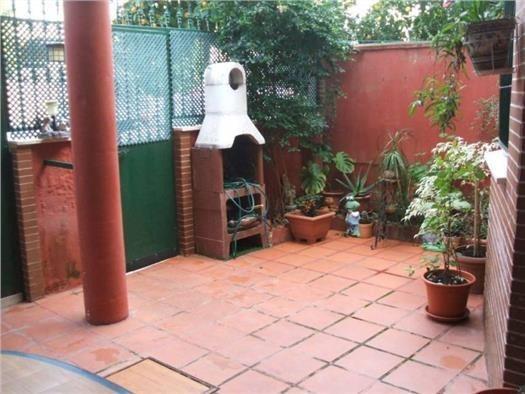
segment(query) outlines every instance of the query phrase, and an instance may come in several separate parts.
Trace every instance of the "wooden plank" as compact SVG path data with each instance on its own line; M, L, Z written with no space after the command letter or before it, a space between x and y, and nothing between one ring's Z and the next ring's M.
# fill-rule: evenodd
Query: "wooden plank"
M210 388L160 364L150 359L147 359L110 376L107 379L123 387L136 394L147 393L199 394L209 392Z

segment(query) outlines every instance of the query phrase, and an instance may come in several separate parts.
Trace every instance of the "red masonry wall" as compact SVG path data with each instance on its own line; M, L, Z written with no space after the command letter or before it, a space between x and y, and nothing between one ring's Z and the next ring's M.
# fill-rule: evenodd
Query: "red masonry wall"
M422 88L425 77L441 71L443 65L435 61L435 52L427 44L415 43L382 44L362 45L357 47L359 53L343 66L346 71L342 77L342 89L347 98L338 99L336 119L331 131L333 149L346 151L360 163L376 160L386 141L387 132L399 129L410 129L415 137L404 146L409 159L414 159L415 154L421 152L429 152L439 141L437 129L431 128L428 120L423 115L422 110L418 110L412 118L408 113L409 104L414 100L414 92ZM484 136L473 126L477 109L476 102L477 98L487 98L493 95L499 96L497 76L477 77L468 63L468 78L463 78L462 102L457 124L457 134L470 141L482 139L491 139L491 136Z
M33 166L38 218L45 289L46 294L52 293L81 284L81 271L78 240L76 209L74 193L73 174L72 170L44 165L43 160L48 159L72 163L70 141L47 143L33 146Z

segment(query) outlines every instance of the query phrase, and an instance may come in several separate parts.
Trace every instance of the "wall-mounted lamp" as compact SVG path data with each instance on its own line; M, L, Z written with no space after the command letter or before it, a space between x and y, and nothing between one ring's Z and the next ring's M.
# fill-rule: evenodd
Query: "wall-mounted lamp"
M64 47L64 43L62 42L50 42L46 44L48 57L48 61L53 62L64 62L65 60Z
M47 100L46 102L45 100L46 111L47 113L50 117L55 116L57 115L58 111L58 101L56 100Z

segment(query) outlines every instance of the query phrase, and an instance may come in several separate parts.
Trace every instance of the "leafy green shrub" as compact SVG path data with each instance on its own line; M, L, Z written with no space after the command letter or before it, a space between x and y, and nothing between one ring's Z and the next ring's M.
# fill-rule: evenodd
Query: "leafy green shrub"
M303 214L307 216L312 217L316 216L316 211L321 207L324 200L323 196L317 195L313 195L307 194L296 199L296 204Z
M434 36L446 22L448 17L447 9L442 6L442 2L438 1L418 0L380 0L371 6L367 14L357 20L356 27L356 37L360 42L373 41L392 41L427 40Z
M310 161L307 166L303 168L302 173L302 187L307 195L313 195L321 193L325 189L327 177L320 165L314 162Z
M455 119L460 106L460 92L463 86L459 79L461 73L466 74L466 62L464 38L469 23L498 18L503 15L503 1L472 0L468 1L455 1L447 12L447 21L432 38L432 43L438 59L442 59L445 63L445 69L442 76L430 76L425 79L423 88L415 93L415 99L409 107L409 113L413 114L418 107L422 107L425 115L430 121L432 126L438 127L441 138L455 131Z
M339 87L336 79L332 78L342 71L339 62L348 58L351 53L350 36L345 2L291 0L287 1L222 1L210 2L210 17L218 26L217 33L220 47L232 60L240 62L246 68L248 75L249 112L256 125L260 128L269 142L289 147L291 139L298 137L300 148L308 146L313 138L322 134L326 127L325 111L312 97L312 91L321 84L326 95L331 96L336 95Z
M459 228L464 228L465 222L472 220L472 237L474 241L474 256L478 257L481 252L480 245L480 239L483 217L486 221L483 210L481 198L483 191L488 186L483 183L488 176L488 170L484 162L485 153L495 148L495 144L479 142L470 144L457 137L446 142L437 144L433 151L433 158L427 174L422 179L416 192L416 196L408 207L404 220L410 220L416 217L424 217L420 230L419 235L430 233L434 234L441 238L453 235Z

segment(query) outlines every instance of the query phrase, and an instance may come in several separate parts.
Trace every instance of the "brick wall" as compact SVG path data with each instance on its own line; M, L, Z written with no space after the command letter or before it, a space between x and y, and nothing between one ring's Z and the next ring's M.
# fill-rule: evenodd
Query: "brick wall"
M14 142L9 143L13 165L13 173L16 209L25 298L29 301L33 301L43 296L77 286L81 281L82 268L80 264L78 232L74 192L73 175L72 170L44 165L46 159L71 162L71 143L67 140L49 140L42 142L36 141Z
M515 45L514 59L515 71L513 75L511 105L507 171L506 181L501 183L491 182L491 204L490 209L488 257L485 294L486 355L490 386L516 386L525 384L525 134L523 125L525 121L524 95L525 87L525 0L517 0L516 5L516 13L518 24L517 31L518 39Z
M24 289L24 293L26 300L33 301L44 296L44 278L41 255L41 248L39 231L33 168L33 157L31 147L16 146L12 146L11 149L13 161L13 167L19 236L21 254Z
M174 141L175 179L177 223L179 241L180 253L184 255L192 255L195 251L193 211L192 173L191 160L191 149L195 143L198 133L199 127L190 127L186 128L174 128Z
M336 116L330 131L331 144L335 151L344 150L359 163L376 162L378 154L387 142L387 132L403 129L410 130L412 137L402 146L410 161L421 160L417 155L423 153L428 156L432 148L440 141L437 128L432 126L422 110L417 110L414 116L410 116L408 109L410 104L414 99L414 92L422 88L424 77L431 75L441 75L444 64L436 61L435 51L428 44L416 43L367 44L357 46L358 54L343 65L345 72L341 76L341 88L345 95L337 100ZM495 136L490 133L481 132L476 117L479 99L498 95L498 76L476 77L470 59L466 66L468 77L462 76L461 105L456 121L457 134L468 141L490 140Z

